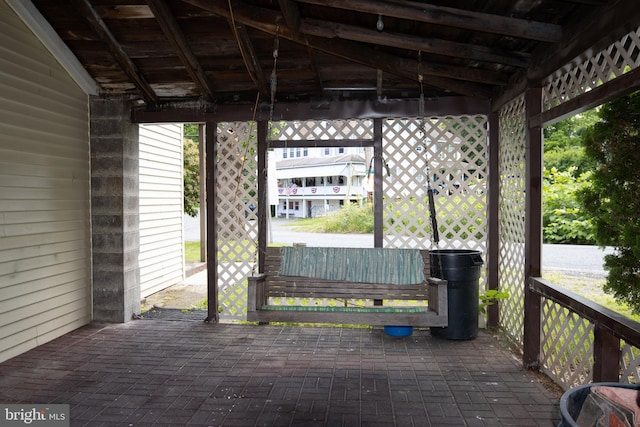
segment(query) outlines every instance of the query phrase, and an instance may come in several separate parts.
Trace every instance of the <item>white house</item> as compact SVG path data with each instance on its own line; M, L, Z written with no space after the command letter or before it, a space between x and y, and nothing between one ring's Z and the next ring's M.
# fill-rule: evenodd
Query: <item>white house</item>
M306 148L295 147L275 150L278 200L276 207L276 216L288 218L315 217L324 215L328 212L337 210L346 203L362 203L366 201L370 190L367 184L367 178L370 168L370 155L365 147L318 147Z

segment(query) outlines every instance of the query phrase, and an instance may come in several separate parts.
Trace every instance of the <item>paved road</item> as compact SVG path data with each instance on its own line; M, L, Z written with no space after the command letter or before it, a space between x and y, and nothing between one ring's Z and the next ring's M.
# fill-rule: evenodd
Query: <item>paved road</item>
M604 277L603 262L604 255L612 252L612 248L601 249L595 246L571 245L556 245L544 244L543 249L543 271L561 271L573 276ZM299 243L305 243L310 246L335 247L373 247L373 236L358 234L332 234L297 232L287 226L287 220L279 219L273 219L270 226L272 237L271 242L288 244ZM185 241L199 241L199 220L185 216Z

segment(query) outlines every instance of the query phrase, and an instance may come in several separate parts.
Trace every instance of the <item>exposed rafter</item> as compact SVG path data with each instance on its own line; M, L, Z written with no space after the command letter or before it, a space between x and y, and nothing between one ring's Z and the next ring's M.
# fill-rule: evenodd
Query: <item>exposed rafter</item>
M156 107L176 102L193 102L217 108L224 105L249 105L273 97L271 81L277 82L278 103L311 101L323 109L329 99L387 100L423 97L477 97L491 101L492 108L498 108L527 89L545 87L564 72L586 64L613 47L612 66L632 64L639 45L640 10L636 0L502 0L493 3L474 0L451 0L436 2L414 0L74 0L68 2L29 0L95 81L98 93L121 94ZM280 53L274 77L274 37Z
M147 82L136 66L123 49L104 22L96 12L88 0L72 0L77 10L79 10L89 24L103 41L120 66L139 91L140 91L146 102L153 104L158 104L158 97L154 91Z
M286 24L290 31L295 41L306 44L308 48L307 50L312 69L315 75L316 87L316 95L321 97L323 91L322 82L317 64L316 54L312 47L309 46L305 36L300 33L300 23L301 19L298 7L296 2L292 0L279 0L279 4Z
M301 25L301 31L306 34L327 38L337 38L368 43L378 45L395 47L400 46L407 49L437 54L445 56L454 56L474 60L509 65L522 68L527 66L528 56L515 52L506 52L481 46L455 42L390 33L389 31L381 32L348 25L309 19L304 19Z
M234 32L246 69L257 88L262 98L268 99L270 91L266 83L266 78L257 56L250 38L247 31L246 26L242 24L229 19L229 24Z
M164 0L147 0L147 3L163 31L167 39L175 49L176 53L185 67L187 72L207 101L214 102L214 92L213 87L196 57L191 50L183 33L170 9Z
M366 65L374 69L379 69L393 75L406 78L417 82L416 61L403 58L370 48L359 43L333 40L310 37L310 43L317 49L354 62ZM491 92L487 86L440 76L441 72L435 75L432 66L423 68L425 84L437 87L449 92L484 98L490 96Z
M409 61L405 58L380 51L361 43L356 43L343 40L328 39L315 36L308 36L307 41L313 48L349 61L365 65L375 70L380 69L388 73L415 81L417 77L415 71L415 61ZM284 19L278 12L262 8L258 13L255 7L250 9L236 1L234 5L234 17L235 21L274 35L276 31L276 23ZM449 78L441 77L443 70L438 70L438 75L430 74L432 69L424 69L424 75L429 76L428 84L445 90L470 96L487 96L489 92L486 87ZM183 0L188 3L224 17L229 18L229 10L222 1L192 0ZM296 41L295 37L288 28L279 28L279 35L289 40Z
M557 25L489 14L408 1L378 1L374 2L365 0L295 0L300 3L306 3L387 16L421 22L448 26L457 28L494 33L514 37L549 42L555 42L559 40L562 34L561 27Z

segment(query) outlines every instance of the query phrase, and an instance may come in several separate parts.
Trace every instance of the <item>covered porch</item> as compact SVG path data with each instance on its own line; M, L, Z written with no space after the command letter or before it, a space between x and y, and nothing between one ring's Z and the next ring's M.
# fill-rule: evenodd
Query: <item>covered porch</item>
M4 403L43 402L71 404L73 425L310 425L555 425L558 420L558 394L542 386L538 372L545 373L564 389L592 381L636 382L640 363L640 329L638 325L541 279L542 128L640 88L640 10L634 1L540 1L397 3L309 1L90 1L6 0L1 3L1 46L12 55L1 81L7 89L0 98L9 113L3 118L0 179L2 276L0 395ZM515 354L483 330L477 339L463 342L436 340L424 329L401 341L385 336L380 329L288 327L218 323L225 316L244 319L242 284L250 274L262 271L264 251L268 245L267 160L270 149L295 145L338 147L350 144L373 149L375 247L434 247L424 182L446 183L436 202L444 245L480 248L487 262L480 286L510 291L511 298L489 309L488 324L507 336ZM208 323L134 320L140 315L139 127L140 123L202 123L200 142L205 142L209 283ZM310 123L326 125L327 134L302 139L296 131ZM256 218L244 216L245 203L259 206ZM68 89L54 91L61 80Z
M408 338L391 338L379 329L206 324L198 321L140 320L123 324L91 324L0 364L0 400L4 403L48 402L70 404L72 426L179 426L303 426L556 426L559 420L558 394L543 377L524 368L511 351L483 330L475 340L455 341L432 338L427 330L417 330Z

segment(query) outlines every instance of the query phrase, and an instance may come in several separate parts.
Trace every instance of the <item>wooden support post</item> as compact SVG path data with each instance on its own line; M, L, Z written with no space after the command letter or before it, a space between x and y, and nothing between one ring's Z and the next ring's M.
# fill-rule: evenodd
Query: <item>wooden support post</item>
M269 203L268 188L267 184L268 180L268 172L267 168L268 150L267 137L268 121L263 120L257 122L258 152L258 172L257 176L258 182L258 272L264 272L264 262L267 244L267 224L270 219L271 211Z
M382 248L383 244L383 167L382 126L383 126L382 119L376 118L374 121L374 204L374 247ZM374 306L379 306L383 305L383 301L374 299Z
M542 91L539 87L526 91L526 130L526 164L525 241L525 279L523 284L524 288L524 305L523 364L526 368L535 369L539 367L541 328L541 296L530 291L528 284L530 277L541 277L542 225L542 170L543 150L542 131L540 127L529 128L529 118L540 113L542 106Z
M207 218L206 199L206 165L205 161L206 157L205 143L206 139L205 133L204 124L199 124L198 128L199 164L200 190L200 210L199 214L200 230L200 262L207 262L206 254L207 236L206 220Z
M217 156L217 123L213 121L206 121L206 184L207 244L207 287L208 309L207 322L219 322L218 303L218 284L217 261L217 226L216 215L217 211L216 200L216 180L217 166L215 160Z
M487 289L499 289L499 248L500 242L499 219L500 197L499 154L499 120L497 112L489 115L489 133L488 150L489 154L488 183L488 222L487 267ZM488 327L499 327L499 304L493 304L487 308L488 317L487 322Z
M592 378L593 382L619 382L620 378L620 358L621 354L620 347L620 340L600 324L596 323L594 330L594 346L593 350L594 360L593 373Z

